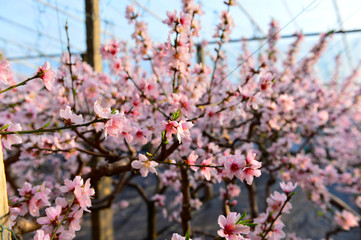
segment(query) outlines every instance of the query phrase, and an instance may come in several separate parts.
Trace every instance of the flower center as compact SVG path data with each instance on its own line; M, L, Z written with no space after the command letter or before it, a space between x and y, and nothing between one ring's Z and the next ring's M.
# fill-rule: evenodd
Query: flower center
M234 226L235 228L234 224L230 224L232 225L228 225L224 226L224 234L227 235L232 235L234 232Z

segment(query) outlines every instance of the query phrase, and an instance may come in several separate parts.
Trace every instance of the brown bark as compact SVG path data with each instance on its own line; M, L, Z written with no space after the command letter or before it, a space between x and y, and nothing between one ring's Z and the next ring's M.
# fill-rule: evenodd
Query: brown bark
M181 218L182 224L183 234L186 234L188 230L190 235L191 235L191 223L190 225L191 215L190 196L190 189L187 169L185 166L181 166L181 182L182 184L181 189L183 197L183 202L182 207Z
M258 217L258 205L257 200L255 187L255 183L254 182L250 185L246 184L247 189L248 191L249 201L250 203L251 217L254 218Z

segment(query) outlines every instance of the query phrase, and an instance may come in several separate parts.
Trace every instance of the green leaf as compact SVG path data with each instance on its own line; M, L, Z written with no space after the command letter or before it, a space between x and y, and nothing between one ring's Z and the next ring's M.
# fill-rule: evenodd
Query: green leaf
M182 108L180 108L172 114L172 118L173 120L177 120L180 116L180 109Z
M164 130L162 133L162 140L163 144L167 144L168 142L167 138L166 137L166 133Z
M250 227L254 227L258 225L257 223L245 223L247 224L243 224Z
M51 121L47 122L43 127L40 128L43 129L44 129L50 125Z
M321 217L325 214L321 211L317 211L317 215Z
M332 34L336 31L333 30L331 30L325 34L327 35L327 36Z
M185 240L189 240L190 238L189 229L188 229L185 235Z
M119 110L113 109L111 112L111 114L116 114L118 111Z
M1 131L9 127L10 125L11 124L6 124L6 125L0 128L0 132Z
M243 224L243 225L247 223L249 223L253 220L251 219L247 219L242 221L237 221L237 224Z
M240 224L241 221L246 217L247 213L247 211L245 211L241 216L236 223L237 224L235 225Z

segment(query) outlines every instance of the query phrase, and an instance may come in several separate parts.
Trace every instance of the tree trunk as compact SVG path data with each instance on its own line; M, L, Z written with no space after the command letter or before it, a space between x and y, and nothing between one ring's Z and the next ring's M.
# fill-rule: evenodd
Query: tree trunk
M148 223L148 227L147 225L148 231L148 238L149 240L153 240L156 239L157 235L156 222L156 207L154 202L152 201L148 201L147 203L148 217L147 215Z
M245 184L247 188L248 192L249 200L250 204L251 216L253 219L257 217L258 217L258 206L255 187L255 183L254 181L251 185Z
M183 202L181 214L181 219L182 223L183 233L184 235L188 231L191 236L191 223L190 225L191 215L190 196L190 189L189 185L188 172L186 167L182 166L180 166L181 170L181 187L183 198Z

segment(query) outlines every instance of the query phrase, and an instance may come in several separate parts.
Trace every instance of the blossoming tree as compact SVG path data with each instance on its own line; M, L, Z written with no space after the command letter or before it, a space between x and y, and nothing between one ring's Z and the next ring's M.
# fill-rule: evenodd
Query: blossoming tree
M73 239L80 228L80 222L84 212L111 206L124 187L128 186L138 191L148 208L148 240L157 237L156 215L159 208L170 221L182 223L182 235L174 233L171 239L189 239L197 236L192 232L192 214L208 199L214 196L201 194L219 183L223 206L218 219L218 239L297 239L292 235L286 235L283 230L285 225L280 216L291 211L291 201L295 188L299 185L313 202L319 205L321 209L334 217L332 228L324 237L359 226L360 214L328 191L330 186L338 185L342 191L354 194L355 206L361 207L361 177L358 144L361 139L359 124L361 113L359 97L361 88L355 81L358 71L343 81L339 81L337 68L328 85L320 80L313 67L326 47L326 41L333 33L325 34L305 58L296 58L303 35L297 35L285 58L281 61L276 47L279 31L277 23L271 22L267 50L256 58L244 47L238 66L239 80L233 83L228 77L227 54L222 49L235 25L228 11L236 3L232 0L225 1L225 10L221 15L214 37L218 42L210 60L198 63L194 60L196 39L201 25L197 18L203 10L191 0L184 0L181 11L168 12L164 22L170 29L168 41L160 43L153 42L148 35L146 23L139 20L134 5L126 8L126 17L134 27L132 35L136 46L129 48L126 42L110 41L101 47L102 58L108 61L111 74L97 73L79 58L65 53L56 72L46 63L31 77L18 83L12 77L9 63L3 56L0 62L0 80L4 87L0 90L2 126L0 132L4 151L4 163L8 186L10 212L2 217L2 225L14 230L18 237L25 232L36 231L33 239ZM91 202L94 191L90 185L105 176L113 177L113 188L107 197ZM266 208L259 214L254 179L265 174ZM234 211L242 182L247 186L250 216ZM158 181L150 196L135 180L151 176ZM280 179L282 192L271 192L271 186ZM171 210L164 202L173 202Z

